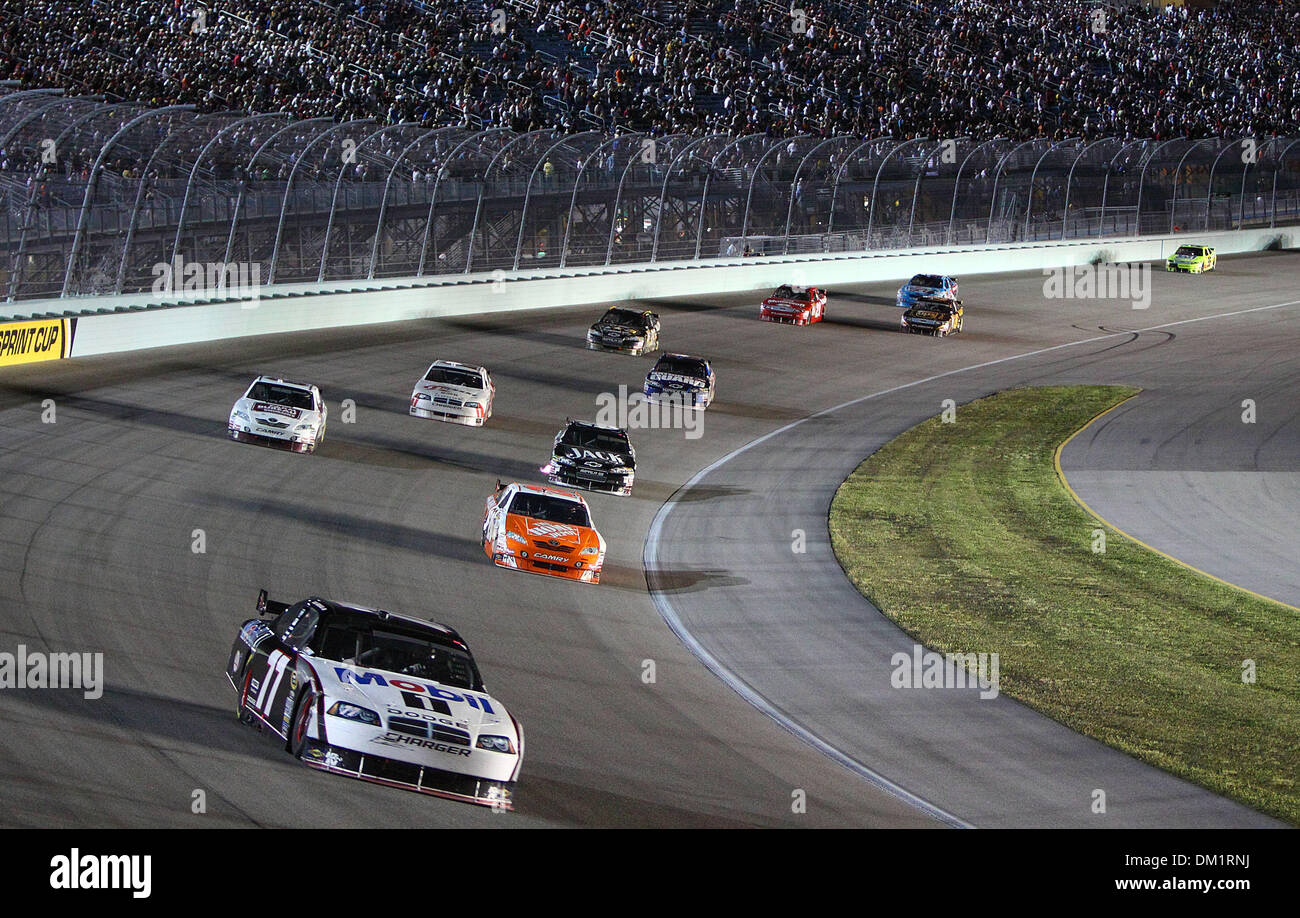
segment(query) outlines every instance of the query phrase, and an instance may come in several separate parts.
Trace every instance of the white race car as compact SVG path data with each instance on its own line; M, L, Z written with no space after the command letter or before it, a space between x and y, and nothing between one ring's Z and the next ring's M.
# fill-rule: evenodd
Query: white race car
M495 388L490 375L484 367L475 367L450 361L440 360L433 363L425 374L416 384L411 397L409 412L411 416L435 419L470 426L482 426L487 418L492 416Z
M237 712L241 721L271 734L299 759L312 767L378 783L502 809L512 809L512 793L524 756L523 728L497 699L487 693L469 648L454 630L441 624L314 597L292 604L269 600L264 589L257 600L258 617L244 622L233 645L225 674L238 694Z
M231 439L299 452L313 452L324 439L327 420L327 409L317 387L273 377L259 376L232 408L228 423L228 434Z

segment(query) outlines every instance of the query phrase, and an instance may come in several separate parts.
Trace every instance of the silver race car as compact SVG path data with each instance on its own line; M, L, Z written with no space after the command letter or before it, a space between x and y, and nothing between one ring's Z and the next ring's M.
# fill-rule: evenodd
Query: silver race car
M409 412L413 417L430 418L470 426L482 426L492 415L495 387L487 369L440 359L434 362L423 377L417 381L411 396Z

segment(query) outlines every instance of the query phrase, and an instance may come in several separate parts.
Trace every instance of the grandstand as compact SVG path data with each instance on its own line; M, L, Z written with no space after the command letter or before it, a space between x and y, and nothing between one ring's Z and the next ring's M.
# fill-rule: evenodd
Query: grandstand
M1111 2L1098 30L1098 3L1079 0L846 0L789 6L764 0L429 2L0 0L0 184L8 258L0 276L8 300L147 291L164 263L257 263L263 283L317 282L717 257L1092 237L1280 225L1300 214L1300 10L1294 3L1223 3L1206 10Z

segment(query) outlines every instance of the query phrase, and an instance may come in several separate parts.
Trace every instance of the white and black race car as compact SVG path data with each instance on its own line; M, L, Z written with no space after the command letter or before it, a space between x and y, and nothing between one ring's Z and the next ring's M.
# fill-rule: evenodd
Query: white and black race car
M524 755L523 728L498 700L488 694L468 647L455 631L444 625L314 597L293 604L271 601L263 589L257 599L259 617L243 622L232 649L225 673L238 695L237 713L241 721L271 734L298 759L317 769L448 798L504 809L513 809L513 791Z
M298 383L275 377L259 376L232 408L228 423L228 434L231 439L289 450L300 453L313 452L324 439L327 419L327 410L318 388L313 385Z
M664 354L657 361L654 367L647 375L642 391L648 400L680 405L685 408L706 409L714 399L716 387L715 376L708 359L681 354Z
M660 317L651 311L615 307L609 309L587 332L586 345L588 349L622 352L637 356L659 350L661 324Z
M411 398L409 412L413 417L430 418L470 426L482 426L492 415L495 387L486 368L440 360L433 363L424 375L415 385Z
M567 419L565 427L555 436L552 459L539 470L546 474L551 483L626 496L631 494L635 476L636 456L626 430L621 428L599 426L593 423Z

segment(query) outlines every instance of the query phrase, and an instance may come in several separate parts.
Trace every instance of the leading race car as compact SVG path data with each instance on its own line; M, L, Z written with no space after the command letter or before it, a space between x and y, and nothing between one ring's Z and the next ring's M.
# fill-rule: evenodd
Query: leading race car
M436 623L315 597L291 604L270 600L262 589L257 602L259 617L243 622L231 651L225 674L238 694L237 714L242 722L274 735L296 757L311 767L378 783L502 809L513 809L513 793L524 755L524 730L502 703L487 693L469 648L453 629Z
M806 325L823 320L827 301L826 291L816 287L804 287L784 284L763 301L760 310L760 320L797 325Z
M599 426L593 423L568 419L565 427L555 436L552 459L540 469L552 483L627 496L631 494L635 476L636 458L626 430L621 428Z
M278 377L258 376L232 408L228 423L228 434L230 439L305 453L313 452L324 439L327 420L327 410L317 386L287 381Z
M482 541L485 553L498 566L591 583L599 583L606 550L605 541L594 527L585 501L576 492L519 483L503 484L498 480L496 491L486 501Z
M623 352L636 356L658 350L661 326L660 317L651 311L615 307L609 309L587 332L586 343L587 349Z
M955 300L958 295L958 284L956 278L944 275L916 274L899 289L897 296L897 307L905 309L911 308L918 299L940 299Z
M901 318L901 326L906 332L925 334L942 337L962 331L964 327L964 309L961 301L938 298L918 298L910 308L904 312Z
M1179 247L1172 256L1167 259L1166 266L1166 271L1186 273L1201 273L1214 270L1217 266L1217 255L1214 247L1197 244L1184 244Z
M412 416L433 419L470 426L482 426L487 418L492 416L495 388L487 369L444 360L434 362L423 377L417 382L412 393L409 412Z
M706 409L714 399L716 387L715 376L708 359L680 354L666 354L661 356L648 374L642 390L648 401L657 401L680 405L685 408Z

